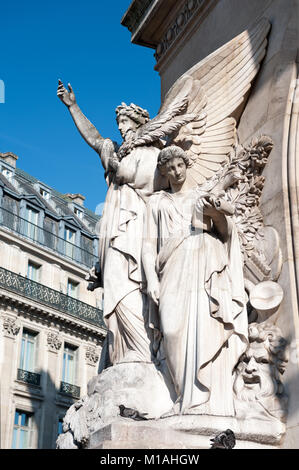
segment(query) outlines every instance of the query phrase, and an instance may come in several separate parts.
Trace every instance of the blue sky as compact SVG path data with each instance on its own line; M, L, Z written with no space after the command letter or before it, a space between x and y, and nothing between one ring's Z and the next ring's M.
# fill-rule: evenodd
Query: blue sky
M158 73L154 71L155 60L153 50L130 43L130 32L119 23L131 0L116 0L109 2L94 0L39 1L35 0L16 0L1 4L1 56L0 78L5 84L5 103L0 105L0 152L11 151L19 156L17 166L60 192L82 193L86 197L85 206L92 210L105 199L107 189L98 155L84 142L75 127L67 109L56 96L58 77L66 84L71 81L79 106L103 136L122 142L115 119L115 109L122 101L135 103L147 109L153 118L160 107L160 81Z

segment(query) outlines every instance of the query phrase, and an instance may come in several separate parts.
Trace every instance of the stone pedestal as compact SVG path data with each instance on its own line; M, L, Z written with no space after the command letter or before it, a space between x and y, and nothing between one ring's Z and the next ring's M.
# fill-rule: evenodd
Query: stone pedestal
M216 434L229 428L234 431L236 438L236 449L270 449L277 448L285 428L280 422L276 423L251 419L246 421L233 418L209 416L195 416L187 415L185 416L175 416L158 420L136 421L120 417L110 424L91 433L88 446L89 449L210 449L210 441Z

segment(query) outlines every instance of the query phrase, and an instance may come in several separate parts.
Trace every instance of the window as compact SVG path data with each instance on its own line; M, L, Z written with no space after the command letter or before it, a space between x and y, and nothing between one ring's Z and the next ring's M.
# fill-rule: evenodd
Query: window
M33 414L25 412L20 410L16 410L15 415L13 432L13 436L12 449L27 449L31 447L32 433L32 428Z
M74 207L74 212L77 217L81 219L83 218L83 211L79 209L76 207Z
M50 193L41 187L40 186L40 190L39 191L41 195L45 200L49 200L50 196Z
M28 262L27 277L27 278L36 282L39 282L40 278L40 270L41 266L37 264L30 261Z
M79 283L73 281L69 279L68 281L67 288L67 295L69 296L77 299L78 297L78 295Z
M74 256L75 245L76 239L76 233L75 231L70 229L70 228L65 227L64 233L65 247L65 253L67 257L73 258Z
M38 218L39 212L36 210L27 206L26 211L25 234L28 237L33 240L36 240L38 236Z
M69 242L75 244L75 237L76 233L75 231L70 229L66 227L65 230L64 235L64 239Z
M24 371L33 372L35 371L36 359L37 343L37 339L38 333L34 332L24 329L23 331L21 347L21 351L19 368Z
M64 347L63 361L62 380L64 382L70 384L75 385L76 377L76 373L77 355L78 349L75 347L66 343Z
M13 176L13 172L11 170L4 168L2 169L2 173L9 181L11 180Z

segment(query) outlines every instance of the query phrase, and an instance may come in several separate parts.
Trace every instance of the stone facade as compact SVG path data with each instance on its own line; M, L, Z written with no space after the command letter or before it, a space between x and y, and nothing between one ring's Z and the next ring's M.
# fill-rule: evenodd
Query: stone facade
M284 298L279 309L275 314L273 322L280 329L290 348L290 358L283 379L283 383L289 398L285 438L279 445L284 448L298 448L299 418L299 403L298 399L299 375L298 343L299 337L298 306L298 260L299 254L298 229L298 174L295 161L298 156L298 57L299 40L298 36L299 2L295 0L287 2L280 0L254 0L250 2L243 0L182 0L177 2L152 0L145 11L136 9L137 2L132 2L122 21L123 25L128 27L132 33L132 42L156 49L156 69L161 77L162 103L166 94L175 81L190 68L222 46L242 32L249 29L261 18L267 18L271 24L271 30L269 34L267 52L238 126L240 142L246 145L257 135L269 135L273 140L274 148L264 173L265 183L260 207L266 226L271 226L278 232L281 248L281 272L277 280L284 292Z
M88 381L96 374L103 340L106 332L102 317L102 293L100 288L94 293L88 292L85 276L97 257L97 241L96 229L99 218L83 206L84 198L80 195L63 195L34 178L16 167L16 157L13 153L0 154L0 338L1 406L1 448L21 447L32 448L55 448L62 420L66 411L75 400L86 394ZM21 432L28 437L21 438Z

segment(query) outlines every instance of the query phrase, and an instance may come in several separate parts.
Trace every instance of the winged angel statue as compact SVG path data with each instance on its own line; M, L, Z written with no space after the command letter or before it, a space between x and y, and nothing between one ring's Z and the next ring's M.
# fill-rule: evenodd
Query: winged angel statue
M146 294L146 279L142 262L142 250L144 231L144 223L150 198L157 191L171 189L169 175L157 167L158 156L164 147L175 146L183 150L188 159L188 170L186 176L189 186L196 188L198 195L205 193L214 194L215 198L205 199L204 206L212 205L212 200L224 198L226 202L240 209L234 220L240 236L242 248L251 243L255 236L245 240L242 224L248 215L246 211L257 207L259 198L254 191L261 189L260 171L264 160L258 156L261 148L267 157L273 145L266 137L252 144L250 158L247 150L239 146L236 127L245 105L252 84L266 51L267 37L270 27L266 20L261 20L253 29L242 33L196 65L178 79L168 93L158 115L150 121L147 111L133 104L128 106L124 102L116 109L117 121L124 143L119 147L109 139L104 139L81 111L77 103L70 83L68 91L60 80L57 95L68 108L79 131L88 144L99 154L104 168L108 189L101 221L99 240L99 266L90 273L91 287L104 286L104 316L109 332L105 351L102 355L101 368L117 363L134 361L147 362L153 360L152 331L149 327L149 305L154 297ZM235 360L241 353L242 347L236 349ZM243 324L239 334L247 337ZM256 214L257 232L259 228L260 216ZM249 208L247 201L251 196L254 200ZM244 248L242 257L249 250ZM257 177L260 185L255 187ZM242 199L240 188L243 183Z
M150 121L147 111L135 105L122 103L116 110L117 123L124 142L119 148L112 140L103 138L78 107L72 87L67 90L60 81L57 95L68 108L81 135L100 156L108 187L99 233L99 261L89 274L90 288L104 287L104 318L109 330L100 363L100 373L110 365L132 362L135 373L131 389L127 385L129 364L125 366L125 384L121 383L118 366L107 369L89 384L89 394L71 407L64 420L64 435L59 440L58 447L86 446L91 432L119 414L119 405L123 404L156 417L178 414L203 414L219 416L238 416L234 395L233 377L237 370L237 382L251 390L253 381L243 371L253 340L248 333L248 311L252 314L251 286L277 280L280 268L275 230L264 226L259 204L264 182L262 172L273 146L272 140L266 136L256 138L246 146L239 143L237 125L244 109L251 86L265 55L270 24L263 18L253 28L242 33L190 69L176 81L166 96L158 115ZM159 387L155 388L155 374L150 376L150 385L142 387L149 370L144 363L162 372L163 391L167 388L167 398L164 403ZM105 400L107 389L105 378L109 372L112 376L108 402L114 404L113 413ZM155 394L162 403L159 416L153 410L152 398ZM171 380L175 390L170 398L168 390Z

